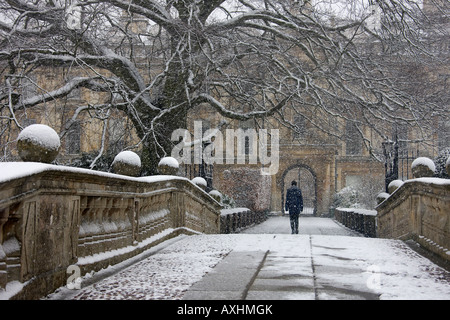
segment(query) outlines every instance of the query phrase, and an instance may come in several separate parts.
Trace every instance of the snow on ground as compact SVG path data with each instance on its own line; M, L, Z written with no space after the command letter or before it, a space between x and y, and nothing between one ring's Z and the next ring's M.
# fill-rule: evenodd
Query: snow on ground
M380 295L379 299L386 300L399 299L412 300L421 299L429 300L441 299L450 300L450 274L419 255L401 241L397 240L362 238L335 237L325 236L317 237L313 235L314 262L319 265L330 265L334 268L350 268L358 270L352 274L346 274L345 278L339 277L339 272L318 273L322 282L327 282L335 286L338 281L342 286L361 283L360 278L364 277L363 285L367 285L368 281L372 281L373 291ZM333 257L327 256L328 249L334 249L334 253L339 252Z
M233 237L227 237L199 235L200 236L181 236L171 241L171 244L157 253L109 276L109 277L80 290L70 290L66 288L62 288L50 296L49 299L98 300L165 300L181 299L183 292L200 279L228 254L233 248ZM83 282L97 274L84 276ZM100 278L105 271L100 271Z
M106 278L80 290L70 290L63 288L49 297L51 299L131 299L135 300L142 299L173 300L182 298L185 291L199 280L232 251L269 251L278 259L278 264L272 267L282 271L288 266L282 258L288 255L296 255L313 259L316 266L316 279L323 285L331 284L343 287L365 285L373 280L373 290L382 299L450 299L450 274L417 254L401 241L394 240L361 238L354 232L342 227L332 220L312 217L300 218L300 235L291 235L288 217L273 217L264 223L248 230L241 234L227 235L208 235L184 236L167 244L158 252ZM297 259L306 265L289 265L301 269L311 267L310 259ZM324 293L318 297L324 299L330 298ZM356 271L348 273L349 269Z

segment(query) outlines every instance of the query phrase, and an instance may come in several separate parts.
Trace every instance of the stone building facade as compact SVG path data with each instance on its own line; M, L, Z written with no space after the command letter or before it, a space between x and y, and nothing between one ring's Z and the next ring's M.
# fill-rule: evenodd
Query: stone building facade
M248 207L253 210L279 213L283 212L286 189L290 187L291 181L296 180L302 190L305 204L304 214L320 216L331 214L330 210L333 206L334 195L345 187L352 187L356 189L364 188L373 195L373 201L378 193L383 191L385 175L384 163L375 160L365 147L363 141L355 136L349 135L343 140L325 135L318 129L307 127L301 133L290 130L276 124L270 119L260 122L230 122L227 127L235 131L241 128L244 133L251 130L257 134L262 131L256 128L266 127L268 132L272 130L279 130L278 162L273 174L267 175L261 173L262 168L267 169L271 163L264 165L259 157L256 163L251 163L250 155L255 147L249 145L249 137L244 135L240 137L244 146L244 152L246 156L244 164L238 164L237 157L237 140L235 140L235 160L213 165L210 169L211 180L210 187L221 191L234 199L238 206ZM194 123L199 121L208 128L215 128L225 120L218 115L209 113L205 110L198 110L190 119L190 132L194 132ZM222 129L222 135L226 141L226 129ZM268 147L273 149L272 141L268 140ZM200 169L193 174L199 174ZM190 172L183 172L189 176ZM366 203L373 203L370 199ZM261 141L261 133L258 140Z

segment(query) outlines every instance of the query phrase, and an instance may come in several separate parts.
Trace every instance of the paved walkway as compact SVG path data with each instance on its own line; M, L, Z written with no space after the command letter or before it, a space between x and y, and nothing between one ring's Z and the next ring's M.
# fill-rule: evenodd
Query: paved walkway
M257 245L258 240L248 246L254 246L254 250L249 251L236 248L200 281L194 284L184 295L183 299L190 300L327 300L331 299L348 300L409 299L450 299L450 273L435 266L427 270L428 261L416 254L400 241L361 238L359 234L337 224L334 220L311 217L300 218L300 235L285 235L290 232L288 217L273 217L266 222L242 233L260 236L261 247Z
M62 288L48 299L86 299L181 300L265 300L380 299L450 299L450 274L419 255L401 241L365 238L330 219L310 217L300 217L300 235L290 235L289 218L274 216L267 221L240 234L218 235L181 236L155 248L144 256L135 258L133 263L125 262L125 266L115 266L91 276L83 278L82 289L74 291Z
M345 227L339 224L333 219L322 218L310 216L301 216L299 220L299 235L328 235L343 236L360 237L360 234ZM291 234L290 224L288 215L282 216L271 216L267 221L243 231L242 234Z
M233 300L316 300L322 298L349 299L378 299L378 295L367 287L367 279L362 278L362 283L350 286L340 285L338 279L333 279L337 276L342 279L351 277L356 273L361 274L365 272L356 267L339 268L335 263L340 259L339 252L343 248L324 247L316 244L313 235L343 236L354 237L360 235L337 224L334 220L314 217L301 217L299 235L285 235L290 233L289 219L285 216L281 217L275 216L262 224L241 232L245 234L273 234L272 239L266 240L267 250L270 246L277 251L257 251L251 252L245 251L241 252L234 250L220 263L200 281L190 288L183 298L189 300L206 300L210 299ZM330 264L324 265L315 264L313 250L320 249L324 251L322 255L330 257ZM327 278L332 278L332 281L326 281Z

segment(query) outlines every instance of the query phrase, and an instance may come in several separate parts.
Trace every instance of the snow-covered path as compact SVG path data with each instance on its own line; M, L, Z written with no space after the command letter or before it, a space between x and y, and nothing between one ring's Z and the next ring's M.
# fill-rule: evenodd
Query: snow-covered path
M300 219L300 235L290 235L289 219L285 217L273 217L264 223L247 230L241 234L182 236L154 248L154 254L147 257L135 258L137 262L123 269L118 266L84 277L82 290L70 290L63 288L48 298L53 299L171 299L253 299L257 300L272 299L443 299L450 300L450 274L414 252L401 241L355 237L355 233L338 225L334 220L309 217ZM102 277L102 273L110 273L102 281L92 281Z
M308 216L302 216L299 220L299 234L310 235L330 235L353 236L359 236L361 235L338 224L335 220ZM290 234L291 232L289 218L286 214L283 216L272 216L267 221L241 232L244 234Z

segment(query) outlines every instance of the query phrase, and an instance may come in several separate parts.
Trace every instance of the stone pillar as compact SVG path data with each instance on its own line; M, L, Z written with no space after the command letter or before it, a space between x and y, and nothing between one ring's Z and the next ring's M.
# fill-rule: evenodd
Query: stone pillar
M61 268L65 268L72 264L76 263L78 256L78 241L80 221L80 201L79 197L56 195L41 195L39 198L31 199L25 203L23 207L22 226L22 243L21 262L22 268L21 273L22 281L26 281L39 274L41 274Z
M134 199L134 209L132 221L133 237L133 244L134 244L143 240L139 237L140 232L139 228L140 228L139 222L140 212L140 200L138 199Z
M172 194L170 202L170 210L171 224L173 228L177 228L185 226L185 209L184 211L185 205L185 197L183 193L179 192L172 192Z

